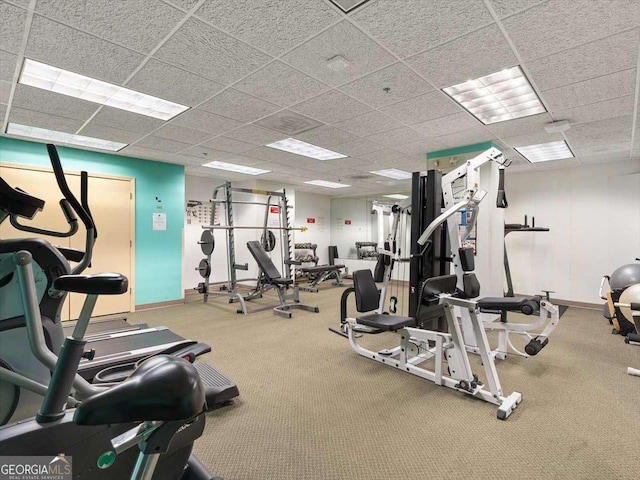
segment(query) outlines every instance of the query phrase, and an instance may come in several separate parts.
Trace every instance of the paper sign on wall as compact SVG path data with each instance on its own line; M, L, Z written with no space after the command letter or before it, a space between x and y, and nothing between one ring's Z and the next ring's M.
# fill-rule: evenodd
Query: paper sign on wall
M277 206L271 206L270 209L270 213L275 214L280 213L280 208Z
M344 220L344 224L347 225L351 225L352 223L352 221L350 220Z
M310 224L314 224L316 223L316 219L310 217L306 219L306 223Z
M153 230L155 231L166 230L166 214L164 213L154 213L152 214L153 220Z

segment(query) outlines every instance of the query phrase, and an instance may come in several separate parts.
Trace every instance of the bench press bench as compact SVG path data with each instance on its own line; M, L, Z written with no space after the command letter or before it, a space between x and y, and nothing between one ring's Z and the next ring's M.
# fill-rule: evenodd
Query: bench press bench
M302 290L316 292L318 291L318 285L328 279L334 279L333 285L338 286L344 286L342 279L341 270L346 267L343 265L318 265L320 266L302 267L299 271L310 276L310 280L308 284L299 288Z

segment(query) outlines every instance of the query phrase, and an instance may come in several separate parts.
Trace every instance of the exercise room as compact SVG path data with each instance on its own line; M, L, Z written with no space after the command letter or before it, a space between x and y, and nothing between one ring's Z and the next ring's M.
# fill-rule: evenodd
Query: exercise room
M640 413L640 2L634 0L136 0L118 1L0 0L0 480L385 480L394 478L636 480L639 471Z

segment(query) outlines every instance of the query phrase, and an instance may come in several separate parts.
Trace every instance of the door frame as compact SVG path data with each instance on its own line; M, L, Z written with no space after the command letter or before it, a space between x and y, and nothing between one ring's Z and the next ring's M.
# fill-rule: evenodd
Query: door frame
M125 181L129 183L130 200L129 205L130 230L131 234L130 241L130 257L129 296L130 313L135 311L135 240L136 236L135 225L135 207L136 203L135 190L135 178L131 177L122 176L99 173L88 173L89 177L100 178L110 180ZM0 167L21 170L39 171L54 174L53 169L45 167L1 162ZM65 170L65 175L69 175L80 176L80 171L74 170Z

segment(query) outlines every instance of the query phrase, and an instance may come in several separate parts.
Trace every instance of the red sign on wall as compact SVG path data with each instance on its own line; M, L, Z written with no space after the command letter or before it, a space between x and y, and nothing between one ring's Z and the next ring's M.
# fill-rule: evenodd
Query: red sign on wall
M346 225L351 225L352 221L350 220L345 220L344 223Z
M310 224L314 224L316 223L316 219L314 218L310 218L310 217L306 219L306 223Z
M276 206L271 206L270 209L270 213L276 213L274 214L280 213L280 208Z

